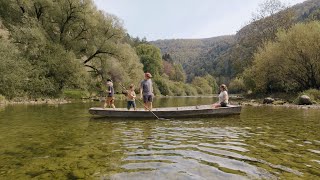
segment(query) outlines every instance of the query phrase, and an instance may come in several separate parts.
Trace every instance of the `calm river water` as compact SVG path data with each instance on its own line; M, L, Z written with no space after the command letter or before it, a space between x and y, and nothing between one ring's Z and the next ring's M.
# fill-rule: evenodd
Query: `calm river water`
M280 107L244 107L240 116L217 118L182 119L164 120L140 120L93 118L87 111L89 107L99 105L99 103L76 103L63 105L19 105L0 107L0 179L139 179L239 179L320 179L320 109L299 109ZM202 104L208 104L214 101L210 98L162 98L155 101L156 106L178 106ZM125 102L118 102L117 106L125 106Z

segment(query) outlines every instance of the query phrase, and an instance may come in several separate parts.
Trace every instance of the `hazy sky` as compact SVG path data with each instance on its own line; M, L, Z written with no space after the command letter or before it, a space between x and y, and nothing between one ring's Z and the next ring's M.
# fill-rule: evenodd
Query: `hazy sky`
M124 27L127 29L128 33L132 36L146 37L149 40L166 39L189 38L205 38L223 35L235 34L239 29L249 22L253 12L256 12L259 4L265 0L94 0L98 8L107 12L115 15L123 20ZM292 5L305 1L303 0L282 0L284 3Z

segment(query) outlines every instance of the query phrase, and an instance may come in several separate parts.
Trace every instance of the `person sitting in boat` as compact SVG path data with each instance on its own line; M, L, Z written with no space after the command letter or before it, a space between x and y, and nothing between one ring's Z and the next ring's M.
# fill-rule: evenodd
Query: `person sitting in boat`
M111 108L115 109L114 100L114 92L113 83L111 79L107 79L107 89L106 91L108 94L105 100L104 107L105 109L108 105L108 107L113 107Z
M135 102L136 94L134 90L135 90L135 88L133 84L131 84L129 88L129 90L127 90L127 109L130 110L131 106L135 109L133 110L136 110L136 104Z
M140 89L140 98L143 99L144 105L145 110L150 110L152 109L153 95L154 97L152 83L151 78L152 76L149 72L145 73L145 78L142 82L141 80Z
M220 92L219 97L218 95L219 101L217 103L213 104L213 108L223 107L227 107L228 103L229 96L228 95L227 90L227 86L225 84L221 84L220 87Z

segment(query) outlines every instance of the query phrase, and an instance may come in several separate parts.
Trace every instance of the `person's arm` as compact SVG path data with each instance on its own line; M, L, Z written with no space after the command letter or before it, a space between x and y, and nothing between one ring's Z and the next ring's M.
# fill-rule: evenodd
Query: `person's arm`
M107 92L110 93L111 93L111 86L108 86L108 88Z
M142 94L143 88L141 83L140 88L140 97L142 100Z
M150 89L152 94L153 94L153 84L151 80L151 85Z
M136 94L133 90L132 95L133 96L131 97L136 98Z

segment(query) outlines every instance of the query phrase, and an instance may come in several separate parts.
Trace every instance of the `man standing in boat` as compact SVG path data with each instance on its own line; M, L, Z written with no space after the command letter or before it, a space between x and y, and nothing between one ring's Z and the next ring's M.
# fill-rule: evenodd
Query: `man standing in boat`
M140 98L143 99L144 105L145 110L152 110L152 105L153 99L154 93L153 95L153 90L151 78L153 76L148 72L144 74L145 76L145 78L142 82L141 80L140 89Z

